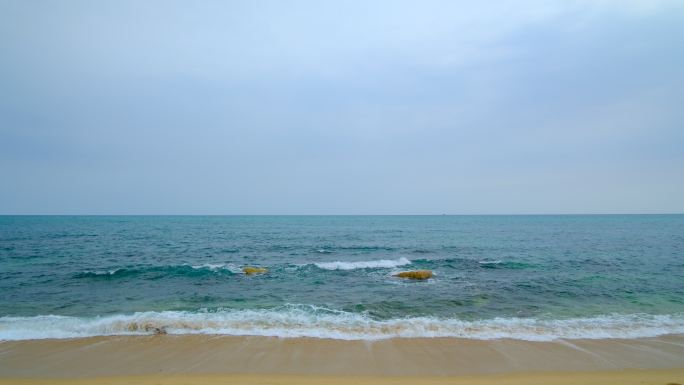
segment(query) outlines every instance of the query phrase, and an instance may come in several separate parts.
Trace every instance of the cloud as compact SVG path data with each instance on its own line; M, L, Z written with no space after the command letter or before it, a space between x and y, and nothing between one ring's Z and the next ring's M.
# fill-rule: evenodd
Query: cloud
M439 1L418 2L204 2L191 7L182 2L3 2L0 9L0 176L15 183L0 193L0 212L173 213L440 213L649 211L684 211L684 166L681 107L684 60L682 45L684 6L675 1L505 1L494 3Z

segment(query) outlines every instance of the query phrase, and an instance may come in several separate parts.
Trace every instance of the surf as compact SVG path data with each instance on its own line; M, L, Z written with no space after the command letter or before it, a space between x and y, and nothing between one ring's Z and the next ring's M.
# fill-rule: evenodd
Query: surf
M321 269L328 270L349 270L375 268L392 268L411 264L411 261L404 257L392 260L388 259L349 262L345 261L322 262L314 263L314 265Z
M475 320L463 320L458 318L418 317L393 318L383 320L375 319L364 313L355 313L309 305L288 305L271 309L221 309L192 312L182 311L141 312L93 317L78 317L51 315L24 317L0 317L0 340L20 340L54 338L73 338L99 336L173 334L202 334L236 336L263 336L287 338L301 337L352 340L373 340L393 338L423 338L446 337L482 340L501 339L513 339L535 341L549 341L561 339L637 338L684 333L684 314L659 315L637 314L614 314L580 318L555 319L510 317Z

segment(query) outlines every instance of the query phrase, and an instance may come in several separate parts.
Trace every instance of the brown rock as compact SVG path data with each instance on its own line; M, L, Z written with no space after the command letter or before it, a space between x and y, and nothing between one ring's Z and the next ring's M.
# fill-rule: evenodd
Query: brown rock
M402 278L422 280L428 279L432 277L433 275L432 271L428 270L417 270L415 271L411 271L401 272L394 275L394 276Z
M247 275L261 274L267 272L267 268L248 266L244 266L246 267L243 267L242 271Z

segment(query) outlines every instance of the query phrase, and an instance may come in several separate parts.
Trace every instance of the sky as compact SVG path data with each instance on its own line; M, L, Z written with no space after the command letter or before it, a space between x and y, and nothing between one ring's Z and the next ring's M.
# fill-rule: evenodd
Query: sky
M0 214L543 214L566 213L684 213L684 0L555 1L198 1L66 1L0 0Z

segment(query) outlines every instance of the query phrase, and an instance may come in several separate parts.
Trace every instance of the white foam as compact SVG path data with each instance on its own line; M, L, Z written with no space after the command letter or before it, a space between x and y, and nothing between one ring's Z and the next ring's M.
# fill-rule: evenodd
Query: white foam
M55 338L67 338L114 335L140 335L153 334L162 330L170 334L207 334L240 336L249 335L287 337L306 337L354 340L373 340L400 337L406 338L425 337L453 337L484 340L505 338L541 341L570 339L635 338L684 333L684 315L617 314L587 318L558 319L500 318L472 321L419 317L385 320L375 320L363 314L336 311L312 306L293 305L271 310L230 310L194 312L173 311L151 312L85 318L49 315L29 317L0 317L0 340L17 340Z
M107 270L90 270L81 272L76 274L78 276L96 276L100 277L107 276L112 276L122 271L127 270L124 268L115 268L117 269Z
M195 265L189 266L193 269L199 270L202 269L207 269L212 271L227 270L233 273L242 273L242 270L238 267L234 265L230 264L217 264L208 263L200 265Z
M411 261L404 257L394 260L385 260L387 259L380 260L362 261L350 262L340 261L315 263L316 266L322 269L331 270L349 270L371 268L392 268L407 265L411 263Z

